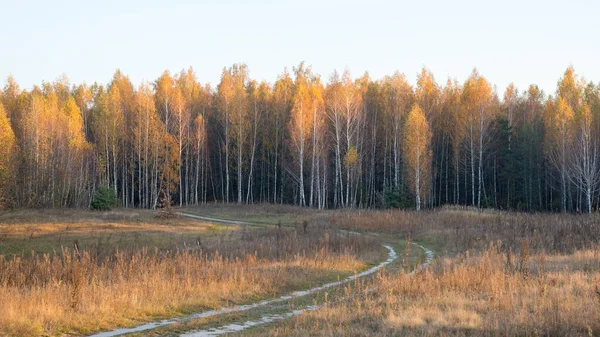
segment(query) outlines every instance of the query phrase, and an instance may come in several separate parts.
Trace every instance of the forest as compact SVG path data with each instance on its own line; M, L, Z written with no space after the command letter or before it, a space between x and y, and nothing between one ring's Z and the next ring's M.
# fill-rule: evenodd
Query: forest
M600 86L577 75L571 65L558 80L555 93L545 93L535 85L520 90L512 84L499 94L491 82L475 69L462 84L451 78L438 83L431 72L424 67L413 86L404 74L397 72L374 81L368 74L355 78L348 72L333 72L326 80L302 62L290 72L285 69L273 83L253 81L245 64L235 64L224 69L217 87L201 83L192 68L173 74L166 71L153 82L135 85L118 69L109 84L71 84L65 77L23 90L11 76L0 91L0 204L7 208L30 207L37 208L90 207L94 193L103 186L113 191L124 208L155 208L165 201L175 206L194 205L208 202L293 204L313 208L433 208L448 204L524 211L593 212L600 206Z

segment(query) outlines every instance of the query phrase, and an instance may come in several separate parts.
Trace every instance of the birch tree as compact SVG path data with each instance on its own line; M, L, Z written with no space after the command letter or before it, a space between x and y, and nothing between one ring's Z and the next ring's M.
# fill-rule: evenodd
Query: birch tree
M282 153L284 149L283 145L286 139L287 130L286 126L288 125L293 101L293 88L294 82L286 69L278 78L274 85L272 101L273 113L271 114L274 133L271 133L273 152L273 203L277 203L277 194L279 190L280 200L283 203L283 185L282 178L283 170L281 169Z
M405 169L407 173L407 179L409 187L415 196L417 212L421 209L421 205L422 197L428 193L428 189L431 179L431 148L432 134L428 123L424 113L421 109L418 104L414 104L408 116L403 129L403 140L402 145Z
M569 152L570 143L572 138L572 129L571 127L574 114L573 110L566 100L560 97L554 102L551 98L546 106L545 118L546 126L546 143L549 160L557 170L559 174L561 197L560 209L564 212L567 210L567 195Z
M508 146L507 150L510 154L513 150L512 138L513 130L515 127L515 116L517 108L518 103L519 95L518 91L514 83L510 83L506 89L504 95L504 109L508 130ZM510 175L507 175L507 203L506 207L510 208L511 203L511 199L512 183ZM506 163L506 165L512 165L512 163Z
M455 80L448 79L442 93L443 97L444 122L443 127L447 129L448 137L448 141L451 149L452 161L452 165L454 176L453 203L457 205L460 201L460 171L461 167L460 163L461 153L466 132L466 118L461 105L461 85Z
M386 144L385 147L391 154L391 174L393 187L399 190L402 188L401 173L402 168L401 157L401 144L402 138L401 133L403 123L414 101L414 94L411 86L406 79L405 75L397 72L392 76L387 76L383 79L382 88L382 103L385 116L385 121L387 128Z
M233 80L233 112L231 115L231 125L233 129L233 134L234 145L237 151L237 202L242 204L243 198L242 192L243 186L243 178L245 154L250 128L250 118L249 114L247 84L249 80L247 66L244 64L234 64L229 70Z
M462 98L463 106L467 113L468 129L467 135L469 144L471 173L471 186L472 206L481 208L481 193L483 185L483 164L485 148L487 144L489 127L493 118L492 113L492 88L488 81L483 77L474 69L471 75L466 81L463 87ZM478 182L477 189L475 187L475 162L477 159L477 172ZM475 199L475 191L477 190L477 205Z
M294 84L294 95L290 121L289 122L289 129L292 147L293 152L297 163L298 170L295 174L298 185L298 204L301 206L306 206L305 186L304 177L304 170L307 142L310 138L312 133L312 123L311 91L310 82L313 76L309 68L302 63L298 67L294 69L296 76Z
M224 162L225 170L224 202L229 202L230 183L229 162L231 143L231 118L233 105L234 87L233 79L231 73L226 69L223 70L220 82L217 88L216 99L217 108L219 112L219 120L222 126L222 142L224 146L225 158Z
M598 139L593 126L593 117L588 103L583 103L574 121L573 129L575 134L572 148L573 152L569 169L569 178L581 192L585 195L586 207L586 211L589 215L592 210L592 196L597 190L600 181L599 148Z

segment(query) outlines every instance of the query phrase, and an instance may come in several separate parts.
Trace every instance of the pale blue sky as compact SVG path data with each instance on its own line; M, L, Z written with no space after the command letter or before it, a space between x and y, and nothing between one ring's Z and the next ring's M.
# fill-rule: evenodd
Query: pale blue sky
M326 80L334 69L343 70L347 67L355 77L368 70L374 79L397 71L405 73L412 82L422 66L429 67L439 83L444 83L449 76L463 81L475 67L502 91L513 80L521 90L534 82L548 93L554 92L557 80L569 64L573 64L578 73L595 82L600 81L600 6L598 1L545 1L509 0L489 2L464 0L441 1L224 1L64 1L0 0L0 77L3 81L11 73L25 89L45 81L52 81L64 73L74 83L108 82L118 67L136 84L155 79L166 69L175 72L192 65L202 83L217 84L223 67L238 62L248 63L252 78L273 82L286 66L290 69L304 59Z

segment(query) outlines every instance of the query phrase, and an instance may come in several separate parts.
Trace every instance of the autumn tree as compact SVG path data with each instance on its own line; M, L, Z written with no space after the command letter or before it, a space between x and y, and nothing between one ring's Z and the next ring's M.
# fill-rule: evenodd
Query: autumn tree
M386 129L386 134L384 148L384 160L390 163L388 171L391 177L390 182L386 187L391 187L398 190L403 188L401 178L402 164L401 159L402 126L410 109L414 101L414 94L412 86L409 84L404 74L396 72L394 75L385 77L382 82L382 91L381 96ZM389 154L389 160L387 159Z
M310 139L312 132L312 111L313 95L311 85L315 79L309 67L305 66L302 62L298 67L294 69L296 76L294 84L294 92L293 103L289 125L289 130L291 139L292 149L298 165L298 170L296 173L296 178L298 185L298 203L301 207L306 205L305 186L304 176L305 172L304 168L307 144Z
M64 143L61 147L64 151L62 156L65 172L63 187L62 207L70 203L69 199L78 202L85 199L86 185L89 183L88 170L91 160L90 158L92 147L87 141L85 135L85 126L83 117L74 97L68 96L62 104L62 123L64 132L63 139Z
M569 174L569 167L572 159L573 151L570 151L574 137L575 138L573 125L576 112L580 110L582 102L583 84L577 77L574 71L573 67L569 67L559 81L557 87L556 98L548 100L545 113L546 137L546 148L549 160L553 165L557 172L559 177L561 200L560 205L560 209L564 212L571 208L572 204L569 200L571 197L571 180Z
M174 79L168 71L165 71L154 83L156 106L161 119L165 126L165 129L170 132L172 125L172 118L173 120L172 112L173 96L175 91L174 86Z
M217 87L216 100L217 109L219 112L219 121L222 126L222 132L220 141L223 145L225 156L224 164L225 170L225 184L224 188L223 199L225 202L229 202L230 182L229 161L230 163L230 151L232 139L232 128L231 128L234 103L234 98L235 86L233 77L230 71L225 68L223 70L220 82Z
M471 173L471 203L473 207L481 207L481 194L483 186L483 168L484 154L488 141L490 135L488 133L493 116L492 98L492 89L490 83L474 69L472 73L463 86L462 97L462 103L467 115L468 128L467 132ZM478 180L477 189L475 187L475 165L477 159L477 174ZM475 199L475 191L477 190L477 205Z
M188 104L185 99L180 88L175 88L173 95L173 102L172 104L175 117L175 138L178 144L178 151L179 161L183 163L183 154L184 148L187 144L187 140L189 135L187 131L190 125L191 112L188 108ZM184 192L183 189L184 188L182 166L178 167L179 183L178 182L179 189L179 206L183 205Z
M414 104L410 112L404 125L403 132L402 152L404 157L404 164L407 175L407 180L409 187L415 196L416 202L416 210L421 210L421 201L423 196L427 195L429 185L431 178L431 148L432 134L428 123L424 113L418 104Z
M17 206L42 207L87 207L100 185L107 185L125 207L155 208L174 199L180 205L212 201L293 203L313 207L376 207L390 195L405 196L408 190L418 198L419 208L434 207L446 203L529 210L591 211L600 205L598 155L600 131L600 87L577 76L572 66L563 73L552 96L547 96L535 84L520 92L511 83L499 98L489 82L475 70L463 84L451 79L440 86L426 67L418 73L414 89L400 72L373 81L367 74L354 80L348 71L333 74L326 84L303 63L294 69L294 77L284 71L273 84L253 80L242 63L224 69L217 88L199 84L191 67L172 76L166 71L149 84L133 85L127 76L117 70L109 83L71 84L65 76L25 90L10 76L0 91L0 102L5 109L0 117L2 145L1 161L2 197ZM417 156L411 132L418 129L415 120L425 119L430 137L426 149Z
M310 112L312 121L311 140L311 147L312 149L311 160L309 206L313 207L316 202L319 208L323 208L325 200L321 192L324 188L324 181L322 181L320 173L325 171L326 162L324 145L325 139L325 121L323 93L323 86L319 78L313 78L310 84Z
M277 196L279 190L280 202L283 202L283 176L284 170L282 170L283 153L285 149L283 146L286 140L288 120L289 120L293 101L293 91L294 81L286 69L278 78L274 85L273 93L271 102L273 111L267 117L272 127L273 132L268 132L264 135L269 139L265 143L269 146L273 159L273 203L277 203L278 199Z
M433 182L431 185L433 197L429 199L433 202L436 198L436 194L440 194L437 199L441 200L443 178L442 174L444 161L448 161L447 155L448 139L448 126L444 118L447 117L442 114L443 110L443 97L440 88L436 82L432 72L423 67L421 71L417 76L417 84L415 90L415 99L423 111L432 130L433 137L432 140L432 152L433 156L432 167L432 174Z
M0 102L0 208L12 205L13 201L15 184L17 145L15 136L11 126L4 106Z
M154 128L156 116L156 109L152 90L148 84L142 84L137 91L135 95L135 107L136 115L135 124L135 151L137 155L137 186L138 204L142 207L149 208L153 207L153 201L154 190L152 187L154 172L152 168L153 157L152 154L153 149L150 145L151 137L150 133Z
M249 150L250 154L249 169L246 192L246 203L249 203L254 200L252 194L256 162L256 158L258 150L261 131L258 126L265 121L267 112L269 108L271 96L271 90L269 86L266 82L257 83L256 81L251 81L248 86L248 111L249 109L248 121L250 130L249 131Z
M178 143L181 166L179 172L180 181L179 184L179 199L180 207L184 202L187 206L193 198L193 177L194 151L192 151L193 139L193 119L203 112L201 111L205 106L205 93L204 89L197 80L194 70L191 67L186 70L182 70L175 78L175 83L176 89L174 109L176 117L176 129L175 136Z
M380 145L381 135L385 134L381 131L383 123L382 124L381 104L379 103L380 91L380 83L377 81L372 81L367 72L363 77L359 80L362 96L364 115L364 122L362 126L363 147L364 151L363 161L364 189L365 193L363 203L363 207L372 207L376 205L378 192L381 187L384 180L380 176L381 169L379 152L380 154Z
M574 136L572 150L571 162L569 166L569 178L575 185L585 196L585 207L588 214L592 212L592 201L593 195L597 190L600 179L599 144L593 122L593 117L588 103L582 103L576 117L573 122Z
M205 121L203 114L198 114L193 123L193 141L196 157L196 167L194 185L194 203L198 204L200 199L206 202L206 183L208 171L206 166L207 138L207 133ZM199 191L200 183L202 183L202 190L203 191Z
M345 153L344 157L346 176L345 201L342 203L347 207L351 207L355 204L355 200L350 199L355 196L353 187L355 174L351 174L357 169L359 162L359 149L362 138L360 133L361 129L361 123L364 122L364 114L361 87L351 79L350 71L345 71L342 77L342 85L343 115L345 143Z
M560 208L563 212L567 210L567 195L569 152L569 148L572 137L572 131L571 126L574 115L573 110L566 100L560 97L555 101L549 100L546 107L546 115L545 119L546 123L547 135L546 142L549 159L559 173L561 197Z
M83 122L84 131L87 137L89 137L90 127L90 117L91 107L93 103L93 94L91 88L84 84L82 84L75 87L73 94L74 99L78 106L82 116Z
M233 105L234 113L231 115L232 121L234 145L237 151L237 158L236 162L237 166L237 202L242 204L243 198L243 176L245 151L248 139L250 127L249 119L248 98L247 87L249 79L247 66L244 64L234 64L229 70L232 75L233 81Z
M519 95L518 91L514 83L510 83L506 89L504 94L503 109L504 116L506 123L506 127L508 134L508 142L506 150L508 154L512 154L513 148L513 132L515 128L515 119L516 111L518 107ZM506 195L507 208L510 208L511 202L511 192L513 188L512 184L514 183L511 179L511 174L507 174L506 188L507 196ZM512 160L509 160L507 164L507 170L512 172Z
M466 122L465 111L461 105L462 88L459 83L455 80L448 79L447 83L442 92L443 98L443 105L442 109L444 114L444 128L447 130L452 159L452 165L454 176L453 203L457 205L460 201L460 171L461 169L460 160L463 148L463 143L466 136Z

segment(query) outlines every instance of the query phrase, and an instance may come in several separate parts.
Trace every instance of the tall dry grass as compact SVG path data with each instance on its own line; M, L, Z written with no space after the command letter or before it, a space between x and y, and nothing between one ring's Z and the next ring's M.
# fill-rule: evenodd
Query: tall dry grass
M382 275L372 284L362 285L357 289L345 289L346 294L359 293L347 302L333 302L316 311L305 313L270 329L253 333L257 335L280 336L518 336L600 336L600 256L597 249L577 251L573 254L534 254L526 256L520 253L508 254L495 244L481 254L473 256L467 253L451 258L438 259L431 268L413 277L405 275ZM376 289L373 293L362 291L369 288Z
M333 277L337 274L348 274L365 267L364 260L373 260L381 256L380 247L362 237L340 237L332 231L314 230L305 233L284 229L264 230L245 230L235 245L214 244L214 248L189 247L176 251L161 251L149 249L118 251L104 256L74 249L66 249L54 254L35 255L29 258L0 256L0 336L35 336L47 334L78 334L130 324L141 321L247 301L307 286Z
M418 212L413 211L393 210L378 211L366 210L347 212L342 211L333 213L328 221L337 226L406 236L426 242L442 253L456 254L469 250L485 250L490 242L501 240L507 249L520 250L522 240L527 240L530 248L533 252L543 251L570 253L580 249L589 248L600 242L600 215L592 215L521 213L487 210L477 211L455 208L443 208L441 209Z

